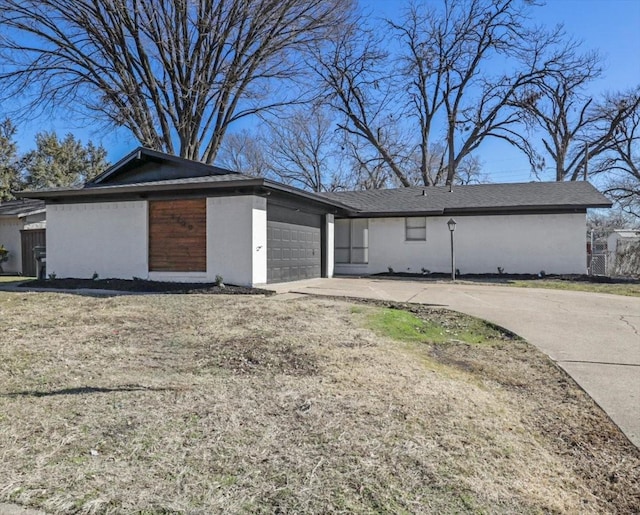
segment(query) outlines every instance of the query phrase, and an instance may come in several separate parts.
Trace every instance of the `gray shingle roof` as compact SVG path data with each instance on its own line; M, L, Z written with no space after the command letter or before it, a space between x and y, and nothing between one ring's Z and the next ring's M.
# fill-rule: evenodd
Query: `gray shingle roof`
M189 177L174 179L127 183L122 184L88 185L84 189L99 190L138 187L142 188L152 186L165 186L178 185L220 183L232 181L241 181L254 180L257 178L235 172L230 172L225 174L220 174L205 176Z
M219 190L267 190L315 203L329 205L344 216L404 216L411 214L499 213L504 212L584 210L589 207L610 207L611 203L588 182L496 184L457 186L450 192L448 187L417 187L381 190L339 192L316 194L265 179L253 177L143 148L139 148L125 157L99 177L82 188L72 189L64 188L15 193L18 197L52 200L83 198L93 201L100 197L130 197L154 192L159 194Z
M85 198L94 201L99 198L141 195L153 192L162 192L166 193L207 191L242 190L248 191L258 189L268 190L294 196L300 199L346 211L348 207L337 201L306 191L265 179L233 172L214 175L118 184L101 184L75 188L57 188L29 191L16 192L17 196L24 198L55 199Z
M454 186L451 193L448 187L414 187L394 189L338 192L320 194L327 198L338 201L351 207L360 214L382 215L411 213L434 214L492 211L517 211L555 209L583 209L589 207L611 207L611 202L587 182L534 182L530 183L492 184Z
M41 200L24 199L20 200L16 200L1 202L0 205L0 217L17 217L28 216L28 215L43 211L45 208L45 202Z

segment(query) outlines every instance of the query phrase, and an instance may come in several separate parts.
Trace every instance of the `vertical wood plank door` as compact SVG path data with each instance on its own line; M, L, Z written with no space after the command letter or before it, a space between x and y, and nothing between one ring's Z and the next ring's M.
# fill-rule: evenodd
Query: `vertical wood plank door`
M21 271L22 275L32 277L36 277L36 263L33 251L35 246L46 247L46 229L31 229L29 230L21 230L21 252L22 256Z
M149 201L149 271L190 272L206 272L206 199L184 199L180 200L163 200Z

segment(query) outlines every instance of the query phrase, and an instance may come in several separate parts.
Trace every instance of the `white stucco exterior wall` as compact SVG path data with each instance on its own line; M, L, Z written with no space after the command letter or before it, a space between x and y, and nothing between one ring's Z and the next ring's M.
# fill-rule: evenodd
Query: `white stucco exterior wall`
M463 273L497 273L497 268L502 267L505 273L537 273L542 270L549 274L582 274L586 272L586 214L568 214L465 216L456 216L457 225L455 232L456 266ZM420 273L422 268L435 272L450 272L450 235L446 222L451 217L427 217L427 241L405 241L405 218L369 218L369 263L365 265L347 264L335 264L335 274L366 274L386 272L390 266L397 272Z
M252 221L252 245L250 252L252 259L252 279L251 286L267 284L267 206L266 199L254 196L251 203Z
M0 245L3 245L9 252L9 260L1 264L3 270L7 273L21 273L22 264L21 243L21 236L20 231L24 226L24 222L20 219L16 217L0 219Z
M267 280L267 233L266 198L254 196L235 196L207 198L207 275L209 280L213 281L216 275L222 276L225 282L231 284L250 286L265 284Z
M335 252L334 248L335 232L335 228L334 219L333 215L326 215L325 227L326 241L321 243L326 244L327 254L327 260L326 273L328 278L332 278L334 274L335 262Z
M58 278L70 277L87 278L97 272L100 278L120 278L129 279L133 277L148 278L148 210L146 201L132 201L128 202L113 202L47 205L47 274L55 273Z

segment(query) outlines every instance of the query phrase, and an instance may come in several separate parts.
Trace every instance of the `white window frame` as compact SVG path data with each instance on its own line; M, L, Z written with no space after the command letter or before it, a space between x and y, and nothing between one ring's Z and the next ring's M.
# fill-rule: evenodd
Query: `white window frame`
M368 263L369 237L368 233L369 229L369 223L367 219L348 219L348 224L346 224L349 232L348 237L349 246L345 247L335 246L335 251L334 255L337 257L340 250L348 252L348 261L338 261L336 257L335 263L343 265L348 264L360 265ZM358 222L362 223L363 220L367 223L364 229L366 232L364 239L366 243L366 246L354 246L353 238L354 230L354 223ZM354 250L362 252L366 259L359 261L354 261ZM335 238L336 242L337 238Z
M426 242L427 238L427 222L426 217L405 217L405 242ZM421 225L411 225L413 222L414 224L420 220ZM415 237L415 233L419 231L422 233ZM413 233L410 237L410 232Z

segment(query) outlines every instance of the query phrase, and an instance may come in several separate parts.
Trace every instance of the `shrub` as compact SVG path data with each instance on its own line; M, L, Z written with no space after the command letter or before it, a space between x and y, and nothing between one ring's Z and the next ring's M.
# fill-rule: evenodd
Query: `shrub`
M2 263L8 261L9 257L9 251L3 246L5 245L0 245L0 272L3 272Z

